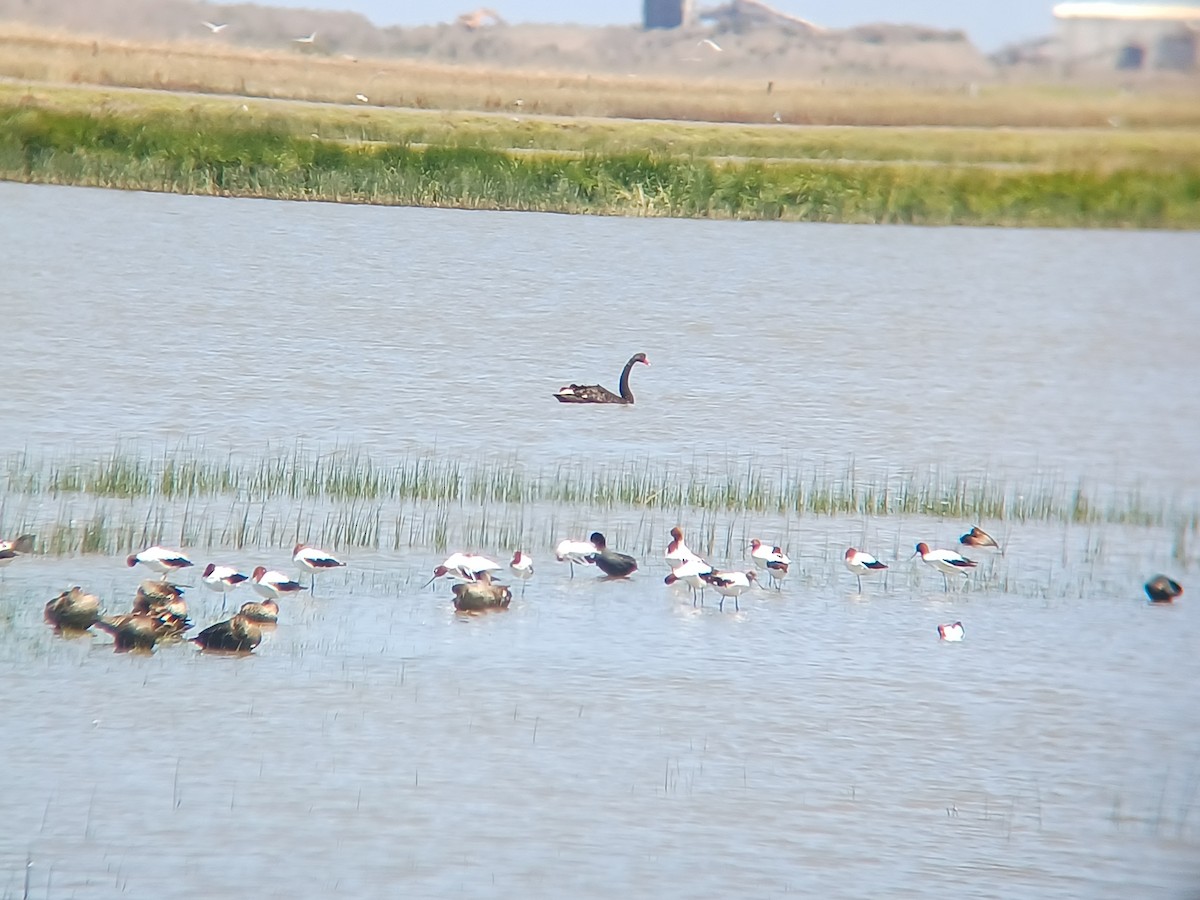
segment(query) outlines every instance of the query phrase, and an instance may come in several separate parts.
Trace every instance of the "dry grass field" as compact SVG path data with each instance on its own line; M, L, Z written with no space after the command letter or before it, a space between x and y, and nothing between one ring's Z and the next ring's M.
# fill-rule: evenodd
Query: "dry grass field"
M0 76L23 81L115 86L351 104L385 108L454 110L532 115L649 119L776 125L1039 127L1200 127L1200 94L1193 80L1160 80L1134 91L1110 88L960 83L943 88L919 84L772 81L693 75L678 77L600 75L458 66L391 59L344 58L289 50L255 50L206 42L135 42L77 36L10 25L0 27Z

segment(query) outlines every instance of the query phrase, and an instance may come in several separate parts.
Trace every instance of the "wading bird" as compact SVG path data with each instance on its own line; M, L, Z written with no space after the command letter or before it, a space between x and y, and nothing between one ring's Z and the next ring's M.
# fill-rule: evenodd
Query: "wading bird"
M671 573L664 578L664 584L670 585L680 582L687 584L691 590L693 602L695 607L698 597L702 601L702 594L705 583L703 576L712 572L712 568L706 561L694 556L673 566Z
M758 539L752 539L750 547L752 559L765 568L770 580L776 588L781 590L781 582L787 575L790 569L790 559L779 546L769 547Z
M502 568L499 563L486 557L478 555L456 552L450 556L441 564L434 569L433 576L426 582L425 587L442 577L449 577L469 582L478 580L484 573L491 573Z
M913 556L919 555L925 563L942 573L944 581L944 587L948 592L948 574L959 574L967 577L970 569L978 564L974 561L966 558L954 551L945 549L931 550L927 544L923 542L917 544Z
M887 566L868 553L849 547L844 554L844 563L846 567L858 579L858 592L862 592L861 575L887 570Z
M310 574L310 582L309 589L311 594L313 588L316 572L345 566L346 564L325 551L303 544L297 544L294 548L292 557L295 564L300 568Z
M715 570L699 575L703 582L713 587L721 596L719 607L722 611L724 598L731 597L735 600L735 610L740 609L738 597L749 589L757 582L757 573L754 569L746 571L721 571Z
M619 387L620 393L616 394L601 385L585 385L573 384L562 387L554 396L558 401L566 403L634 404L635 399L629 385L630 373L634 365L639 363L649 366L650 364L644 353L638 352L627 361L620 377Z
M509 564L509 570L512 575L522 581L522 594L524 594L525 584L534 574L533 562L531 557L519 550L514 552L513 557Z
M208 563L202 574L202 580L206 587L222 595L223 597L249 578L232 567Z
M285 574L275 570L268 571L264 566L257 566L254 571L250 580L250 584L253 590L265 599L275 600L298 593L304 589L300 583L290 578Z
M945 624L939 625L937 629L940 639L951 642L955 642L962 641L965 633L961 622L956 622L949 624Z
M595 551L594 545L587 541L580 541L569 539L563 539L555 548L556 559L560 562L567 561L570 565L570 577L573 578L574 565L589 565L593 564L587 557Z
M193 563L182 551L155 545L127 557L126 563L129 568L140 564L162 575L164 581L166 576L192 566Z

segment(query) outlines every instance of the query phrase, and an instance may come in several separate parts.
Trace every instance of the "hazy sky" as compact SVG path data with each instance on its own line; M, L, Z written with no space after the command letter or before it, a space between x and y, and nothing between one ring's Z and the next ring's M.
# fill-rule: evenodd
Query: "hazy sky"
M881 21L963 29L980 49L988 52L1012 41L1047 35L1053 31L1050 0L906 0L900 3L881 0L776 0L771 6L829 27L843 27ZM483 6L492 8L510 22L574 22L586 24L631 24L641 21L642 0L497 0L318 0L259 0L268 5L358 11L378 25L407 25L430 24L453 20L459 13ZM700 7L717 5L717 0L701 0Z

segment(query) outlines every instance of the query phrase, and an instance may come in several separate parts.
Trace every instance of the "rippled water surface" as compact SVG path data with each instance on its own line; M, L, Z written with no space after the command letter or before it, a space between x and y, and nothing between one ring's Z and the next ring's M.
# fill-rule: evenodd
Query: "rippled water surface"
M0 458L81 459L123 446L148 457L177 446L250 459L272 448L359 449L382 461L417 453L445 460L516 459L534 466L757 465L873 475L929 470L1023 484L1076 483L1170 511L1161 524L982 521L1005 545L1004 555L983 553L967 588L944 592L941 576L908 559L916 540L949 547L972 522L927 517L791 516L614 507L502 509L535 558L536 574L504 615L456 618L445 586L421 588L444 551L425 537L342 550L349 564L285 606L278 626L250 658L212 658L181 644L145 657L114 655L107 636L63 641L41 623L41 604L69 584L87 585L114 611L126 607L141 576L115 557L35 555L5 568L0 583L0 897L216 896L631 896L1192 897L1200 886L1200 626L1193 592L1167 608L1146 605L1140 583L1160 570L1194 586L1198 535L1188 517L1200 494L1200 326L1197 234L877 228L613 219L235 201L1 184ZM754 591L723 611L663 586L665 530L683 520L718 565L745 566L744 540L755 535L786 544L796 564L781 590ZM552 542L600 526L643 559L632 582L602 582L553 562ZM10 489L0 494L0 532L93 514L101 501ZM625 358L641 349L653 364L634 372L632 408L564 407L549 396L569 380L615 384ZM277 542L188 547L196 560L291 567ZM860 595L839 560L849 544L868 547L892 567ZM199 625L227 615L220 598L197 585L189 595ZM962 620L962 644L939 643L936 624ZM179 518L207 514L203 498L174 511ZM485 513L447 507L449 520ZM499 557L513 546L472 546Z

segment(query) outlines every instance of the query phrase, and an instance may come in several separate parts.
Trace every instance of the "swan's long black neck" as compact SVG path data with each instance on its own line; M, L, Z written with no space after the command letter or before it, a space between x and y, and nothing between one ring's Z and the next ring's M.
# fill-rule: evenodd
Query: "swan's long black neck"
M629 385L629 379L632 368L635 364L636 360L632 357L626 364L620 377L619 386L620 394L623 400L630 403L634 403L634 397Z

